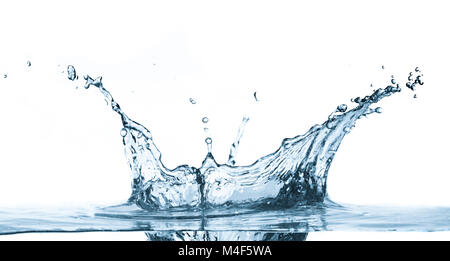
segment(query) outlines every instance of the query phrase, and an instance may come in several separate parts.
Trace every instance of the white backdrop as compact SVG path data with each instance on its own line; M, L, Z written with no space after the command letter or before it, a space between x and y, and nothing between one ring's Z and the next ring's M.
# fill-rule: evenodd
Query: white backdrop
M450 93L448 83L450 38L447 30L450 20L447 1L135 1L3 1L0 11L0 75L7 74L7 78L0 78L0 109L2 113L0 158L0 207L38 207L57 206L72 207L123 202L130 193L129 170L123 154L120 119L105 103L98 90L78 88L61 73L68 64L73 64L81 75L102 76L104 84L128 115L150 129L168 167L187 163L198 167L206 154L202 117L209 117L209 134L213 139L213 152L218 162L225 161L243 115L250 115L237 158L237 164L248 164L278 148L283 138L303 134L314 124L323 122L339 103L350 103L350 98L371 93L373 88L386 87L392 74L404 85L408 72L418 66L423 70L425 84L417 92L417 100L408 89L382 102L383 112L360 121L350 135L345 138L329 172L328 191L331 198L338 202L362 204L450 206L450 179L446 164L449 142L448 108L446 104ZM256 103L253 97L255 90L260 101ZM191 97L197 101L196 106L189 103Z

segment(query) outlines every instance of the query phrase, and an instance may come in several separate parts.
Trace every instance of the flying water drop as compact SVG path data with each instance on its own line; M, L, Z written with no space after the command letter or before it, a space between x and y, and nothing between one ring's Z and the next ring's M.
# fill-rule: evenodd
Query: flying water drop
M202 120L202 122L206 124L207 122L208 124L209 120L207 117L203 117Z
M338 106L336 110L338 112L345 112L347 109L347 105L346 104L342 104Z
M31 63L28 59L27 64L28 65L26 66L31 67Z
M257 101L258 102L259 101L257 97L257 92L255 91L253 95L256 102Z
M205 139L205 144L206 142L207 146L208 153L211 153L212 147L212 138L208 137Z
M74 66L70 65L68 65L67 68L67 75L69 80L74 81L77 77L76 71Z
M189 100L191 104L196 104L196 101L192 98L189 99Z

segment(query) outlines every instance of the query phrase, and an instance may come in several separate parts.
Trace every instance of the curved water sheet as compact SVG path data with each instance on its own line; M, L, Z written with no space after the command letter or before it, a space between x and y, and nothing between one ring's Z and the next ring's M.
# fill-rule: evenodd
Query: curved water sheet
M250 205L261 208L283 208L322 202L326 197L326 184L328 171L342 140L351 130L359 118L375 112L379 113L381 108L372 108L372 106L384 98L401 91L399 84L389 86L375 90L371 95L352 99L357 105L352 109L347 111L347 104L340 104L323 124L313 126L306 134L284 139L280 147L273 153L262 157L249 166L236 166L234 160L243 130L248 118L244 117L236 140L232 145L227 164L217 164L211 152L212 140L209 136L205 141L208 147L208 152L200 168L184 165L171 169L166 168L161 159L161 154L153 140L151 132L142 125L130 119L123 111L108 90L104 88L101 77L94 79L85 75L85 88L97 87L115 112L121 116L123 127L121 131L125 152L132 174L132 194L129 200L146 210L178 208L202 208L237 205ZM416 85L422 85L422 75L418 69L415 75L411 72L407 87L413 90ZM70 72L68 78L73 80L73 76Z

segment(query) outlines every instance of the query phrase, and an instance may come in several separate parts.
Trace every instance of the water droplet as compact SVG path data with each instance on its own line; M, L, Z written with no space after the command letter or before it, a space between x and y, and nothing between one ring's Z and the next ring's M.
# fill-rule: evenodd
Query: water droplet
M27 66L30 67L31 66L31 62L29 61L27 61Z
M128 132L127 129L123 128L122 128L120 132L120 134L123 138L124 137L126 136Z
M212 144L212 139L209 137L208 136L205 140L206 144Z
M9 75L5 74L4 73L3 78L7 78L8 76Z
M207 122L208 124L209 119L207 117L203 117L202 120L202 122L206 124Z
M424 84L422 80L420 74L418 77L417 75L416 81L419 85L423 85Z
M329 129L333 129L335 127L335 123L333 121L329 121L326 123L326 127Z
M417 98L417 96L418 95L414 94L413 98Z
M255 101L259 101L256 95L257 95L257 94L256 90L253 95L255 99Z
M356 97L356 98L351 99L351 102L360 103L361 102L361 98L360 97Z
M383 64L381 68L384 70L385 68Z
M392 84L396 84L396 82L394 78L392 78L391 81Z
M376 109L375 107L375 112L378 113L382 113L382 108L381 107L377 107Z
M338 106L336 110L339 112L345 112L347 109L347 105L346 104L342 104Z
M415 71L415 72L419 72L420 71L418 66L417 68L416 66Z
M73 81L75 80L77 76L76 71L74 67L75 66L69 65L68 64L67 69L68 79Z
M196 104L196 101L192 98L189 99L189 100L191 104Z
M208 130L210 129L205 127L204 130L206 132L210 131Z

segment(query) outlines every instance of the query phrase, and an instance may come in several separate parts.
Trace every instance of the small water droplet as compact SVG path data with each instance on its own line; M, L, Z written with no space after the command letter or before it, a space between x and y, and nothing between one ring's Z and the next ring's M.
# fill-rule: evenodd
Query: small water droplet
M356 98L351 99L351 102L360 103L361 102L361 98L360 97L356 97Z
M69 65L67 67L67 73L68 79L73 81L75 80L77 76L76 71L74 67L75 66Z
M382 113L382 108L381 107L377 107L377 109L376 107L374 111L377 113Z
M30 67L31 66L31 62L29 61L27 61L27 66Z
M205 127L204 130L206 132L210 131L208 130L210 129Z
M329 121L326 123L326 127L329 129L333 129L335 127L335 123L333 121Z
M391 78L391 83L394 84L396 84L396 82L394 78L392 80Z
M417 94L414 94L413 98L417 98Z
M209 137L208 136L205 140L206 144L212 144L212 139Z
M255 91L253 95L255 99L255 101L259 101L257 97L257 92Z
M3 78L7 78L8 76L9 75L5 74L4 73Z
M338 112L345 112L347 109L347 105L346 104L342 104L338 106L337 109Z
M120 134L123 138L124 137L126 136L128 132L127 129L123 128L122 128L120 132Z
M189 100L191 104L196 104L196 101L192 98L189 99Z
M415 72L419 72L420 71L418 66L417 68L416 66L415 71Z
M384 70L385 68L383 64L381 68Z
M207 122L208 124L209 119L207 117L203 117L202 120L202 122L206 124Z

